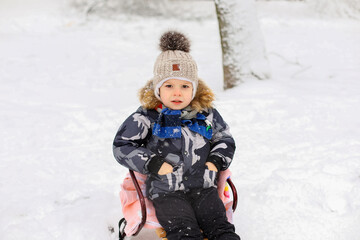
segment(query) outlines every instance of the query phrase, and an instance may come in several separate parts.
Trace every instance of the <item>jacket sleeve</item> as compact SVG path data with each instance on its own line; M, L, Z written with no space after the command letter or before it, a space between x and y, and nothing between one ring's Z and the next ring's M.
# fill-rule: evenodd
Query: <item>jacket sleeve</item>
M130 169L143 174L148 174L147 164L153 155L151 151L144 146L146 139L151 132L151 123L148 117L144 115L140 112L135 112L126 119L117 132L113 144L113 152L114 156L119 163L124 166Z
M212 124L213 134L212 138L210 142L211 144L211 148L209 156L209 160L213 162L217 162L219 166L221 166L219 170L226 170L231 163L233 158L236 146L235 147L235 142L230 132L229 127L216 109L212 109L213 115Z

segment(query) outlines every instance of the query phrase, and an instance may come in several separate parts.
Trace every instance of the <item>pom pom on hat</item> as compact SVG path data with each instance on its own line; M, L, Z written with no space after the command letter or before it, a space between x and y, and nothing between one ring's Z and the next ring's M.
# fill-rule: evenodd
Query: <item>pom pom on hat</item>
M160 43L159 45L162 52L157 58L154 67L154 72L153 83L155 96L160 99L159 89L166 80L172 79L176 79L188 81L192 83L193 87L193 98L195 96L198 84L198 73L197 65L189 53L190 51L190 42L188 38L183 34L179 32L173 31L168 31L163 34L160 38Z
M163 34L160 39L160 48L162 52L170 50L174 51L177 50L182 51L188 53L190 52L190 41L186 38L184 34L178 32L172 31L170 31Z

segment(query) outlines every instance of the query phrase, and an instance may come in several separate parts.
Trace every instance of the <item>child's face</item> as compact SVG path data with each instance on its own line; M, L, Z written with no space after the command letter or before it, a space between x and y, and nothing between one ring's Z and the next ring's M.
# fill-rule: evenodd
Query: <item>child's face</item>
M192 100L192 96L193 88L192 83L184 80L172 79L170 79L163 83L163 85L159 88L160 98L163 104L167 107L174 110L179 110L183 109L189 105Z

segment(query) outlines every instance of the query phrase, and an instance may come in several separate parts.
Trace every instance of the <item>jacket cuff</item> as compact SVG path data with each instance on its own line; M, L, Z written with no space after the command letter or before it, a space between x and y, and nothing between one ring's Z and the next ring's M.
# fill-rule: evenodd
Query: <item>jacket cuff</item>
M162 157L157 156L153 156L155 157L152 157L147 165L147 167L148 171L152 173L157 174L160 169L162 165L165 161Z
M210 162L214 164L218 171L221 171L223 163L222 165L222 158L218 156L214 155L213 155L209 157L208 156L207 162Z

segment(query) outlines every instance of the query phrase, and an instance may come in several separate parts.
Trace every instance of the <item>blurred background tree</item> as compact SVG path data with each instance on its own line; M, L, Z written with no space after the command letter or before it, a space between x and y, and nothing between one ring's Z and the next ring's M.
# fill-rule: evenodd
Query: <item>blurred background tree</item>
M240 83L252 78L261 79L266 79L270 77L270 67L267 58L265 48L265 44L257 17L256 6L254 0L215 0L216 10L218 19L223 57L224 88L226 89L234 87Z

